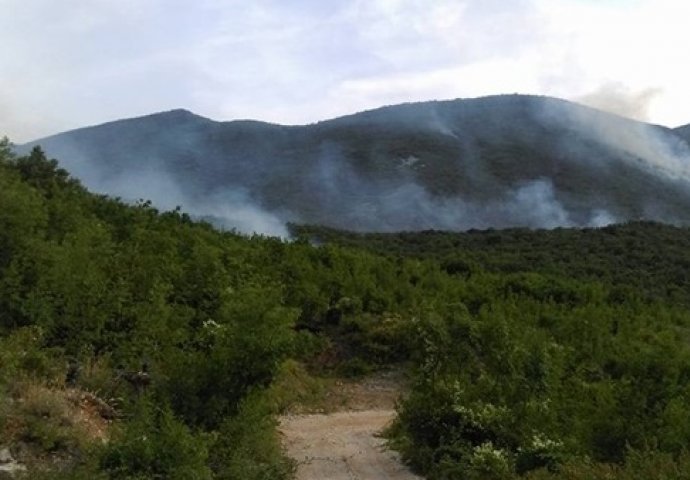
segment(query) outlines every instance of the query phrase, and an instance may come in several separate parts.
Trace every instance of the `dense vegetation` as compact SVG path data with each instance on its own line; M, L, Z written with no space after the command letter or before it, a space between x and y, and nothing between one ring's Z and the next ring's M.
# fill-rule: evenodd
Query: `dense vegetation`
M417 370L417 381L409 398L402 403L394 440L409 461L432 478L505 478L543 468L534 478L650 478L678 478L688 465L684 449L689 439L687 398L690 377L688 339L690 290L688 283L690 229L647 223L633 223L596 229L539 231L515 230L456 233L432 232L389 234L357 234L318 227L293 226L294 234L305 240L363 249L390 257L434 261L442 272L456 279L459 287L452 296L429 297L428 306L415 321L417 345L411 348ZM685 466L674 464L674 457Z
M30 478L172 478L289 479L292 465L279 454L272 417L281 407L274 386L296 358L313 374L357 375L392 364L408 364L415 378L409 396L400 404L398 421L390 433L392 442L414 468L433 479L556 479L616 479L681 478L690 468L685 446L690 440L690 323L687 273L689 230L641 222L595 230L505 231L360 236L317 228L297 228L295 242L219 231L178 211L160 212L144 201L134 205L90 193L38 149L23 157L13 157L6 142L0 148L0 438L28 465Z
M520 229L490 230L471 230L467 232L449 232L435 231L365 234L348 232L317 226L291 225L293 236L318 244L329 243L388 256L433 260L449 275L470 276L474 270L503 274L522 272L537 272L547 275L603 283L614 293L633 292L647 299L665 300L690 306L690 229L657 223L639 221L599 228L538 230Z
M291 472L272 439L273 426L261 398L261 389L270 383L280 363L293 348L293 324L298 312L285 306L282 284L269 271L255 267L269 262L261 257L275 241L252 240L216 232L209 225L195 224L181 212L159 213L146 202L133 206L89 193L37 148L27 157L13 159L4 144L0 170L0 349L3 440L9 439L40 458L66 472L66 478L97 478L98 473L108 478L280 478ZM96 393L115 413L109 441L103 446L82 442L89 433L72 431L66 403L45 387L66 386Z

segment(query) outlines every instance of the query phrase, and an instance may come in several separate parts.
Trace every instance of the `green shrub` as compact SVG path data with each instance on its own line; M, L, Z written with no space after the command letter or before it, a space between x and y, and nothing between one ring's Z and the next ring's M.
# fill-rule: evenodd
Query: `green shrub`
M59 348L46 348L44 340L44 330L36 326L18 328L5 337L0 336L0 385L14 382L22 378L33 378L61 385L66 369L66 363Z
M270 406L271 413L282 413L289 411L292 406L299 405L305 407L315 406L323 403L325 399L327 380L310 375L303 365L293 359L289 359L282 364L273 383L266 392L266 401Z
M210 461L216 478L220 480L286 480L291 479L295 468L292 461L284 457L276 431L276 423L274 418L270 399L266 397L266 392L255 391L243 401L236 416L226 419L220 427L215 437L216 439L212 447Z
M176 419L169 408L156 408L146 400L142 400L134 417L122 426L122 430L114 436L105 449L101 459L101 468L106 471L111 479L133 479L164 478L174 480L201 480L213 478L207 464L208 454L206 438L202 435L194 434L180 421Z

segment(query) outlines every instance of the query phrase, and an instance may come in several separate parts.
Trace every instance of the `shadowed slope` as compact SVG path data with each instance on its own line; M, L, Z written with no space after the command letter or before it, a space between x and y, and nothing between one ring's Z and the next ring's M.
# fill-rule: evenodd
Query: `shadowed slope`
M357 230L383 230L458 229L518 226L549 227L565 225L596 225L641 218L680 223L690 222L689 148L681 129L675 131L618 117L561 100L545 97L509 95L475 99L417 103L391 106L305 126L283 126L251 121L217 122L179 110L77 130L43 139L23 147L40 144L93 189L133 199L144 197L167 209L180 204L188 210L245 230L267 231L287 221L322 224Z

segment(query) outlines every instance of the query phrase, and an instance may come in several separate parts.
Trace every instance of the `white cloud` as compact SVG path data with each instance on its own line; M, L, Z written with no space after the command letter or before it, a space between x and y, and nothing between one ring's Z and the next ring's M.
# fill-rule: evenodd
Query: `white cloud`
M649 105L649 117L656 122L672 125L690 122L690 110L683 107L690 104L690 93L685 86L690 80L690 70L684 65L685 47L690 38L685 19L690 16L690 4L671 0L652 0L593 2L570 0L540 0L540 9L549 20L549 37L562 44L571 64L577 65L578 73L573 80L577 81L577 86L571 82L555 83L547 93L576 98L608 84L619 84L630 91L661 90Z
M102 121L182 106L218 119L255 118L284 123L303 123L395 102L519 92L578 98L612 83L631 93L659 89L647 105L650 120L672 125L690 122L690 71L685 65L685 46L690 38L685 22L690 16L690 4L673 0L590 1L586 0L335 0L327 2L312 0L200 0L192 3L179 0L63 0L4 0L0 31L0 130L19 140Z

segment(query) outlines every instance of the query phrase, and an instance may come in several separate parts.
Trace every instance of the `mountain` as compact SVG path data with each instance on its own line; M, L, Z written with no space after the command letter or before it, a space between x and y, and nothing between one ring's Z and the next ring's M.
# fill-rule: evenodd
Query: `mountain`
M689 124L674 129L674 133L685 140L690 143L690 124Z
M687 127L674 130L630 120L555 98L517 95L416 103L390 106L304 126L285 126L253 121L216 122L181 109L67 132L20 146L21 151L39 144L92 189L129 199L147 198L164 209L180 205L186 210L241 230L283 234L285 222L321 224L350 230L377 231L511 227L595 226L633 219L646 219L690 224L690 150Z

